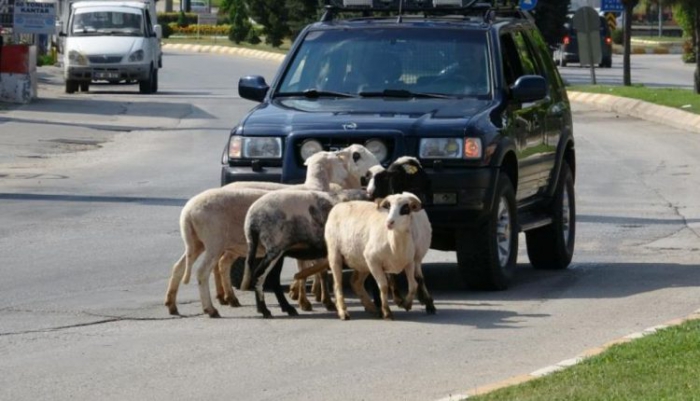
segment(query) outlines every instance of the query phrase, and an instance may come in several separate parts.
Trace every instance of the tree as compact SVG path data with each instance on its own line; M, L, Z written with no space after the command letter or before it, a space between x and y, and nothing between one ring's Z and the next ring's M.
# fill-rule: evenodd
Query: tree
M666 5L674 5L678 9L682 10L691 22L691 26L693 27L692 38L694 45L694 51L696 55L695 59L696 67L694 77L694 87L695 93L700 93L700 57L697 57L700 44L700 2L697 0L664 0Z
M639 0L621 0L622 3L625 9L624 28L624 37L623 44L624 48L623 61L623 85L627 86L631 86L631 70L630 66L632 21L633 9L639 2Z
M285 3L287 10L288 22L290 33L293 40L296 37L306 25L318 19L321 2L318 0L286 0Z
M245 4L243 0L229 0L228 3L231 26L229 33L229 39L237 44L239 44L247 38L252 26L249 19Z
M246 0L248 10L255 21L263 26L263 33L265 36L265 42L275 47L279 47L282 44L285 37L289 36L290 30L288 23L288 11L286 7L286 0Z
M559 45L566 33L564 26L571 1L569 0L539 0L534 12L534 16L537 26L542 33L547 43L553 47Z

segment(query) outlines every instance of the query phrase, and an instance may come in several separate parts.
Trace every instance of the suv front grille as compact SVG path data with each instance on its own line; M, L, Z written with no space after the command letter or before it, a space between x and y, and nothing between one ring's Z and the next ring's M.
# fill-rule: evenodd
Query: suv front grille
M113 56L101 55L99 56L89 56L88 58L90 62L90 63L101 64L111 64L120 63L122 59L122 56Z

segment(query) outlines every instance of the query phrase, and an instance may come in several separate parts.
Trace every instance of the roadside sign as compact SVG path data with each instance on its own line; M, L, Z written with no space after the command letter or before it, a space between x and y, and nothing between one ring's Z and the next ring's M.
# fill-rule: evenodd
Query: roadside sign
M573 25L577 32L577 36L579 57L581 65L590 64L592 84L596 85L595 68L595 64L599 64L602 59L602 53L600 31L600 18L597 11L591 7L581 7L575 13L573 17Z
M624 12L624 6L621 1L622 0L601 0L601 5L600 10L603 12Z
M29 2L17 0L14 5L13 24L13 30L15 33L38 34L54 34L56 31L56 3L49 3Z
M519 3L519 7L520 9L525 11L529 11L533 10L536 6L537 4L537 0L520 0Z
M614 31L617 27L617 18L616 14L611 12L606 12L605 16L610 32Z
M198 14L198 24L201 25L216 25L218 20L218 18L216 14L211 14L201 13L203 14Z

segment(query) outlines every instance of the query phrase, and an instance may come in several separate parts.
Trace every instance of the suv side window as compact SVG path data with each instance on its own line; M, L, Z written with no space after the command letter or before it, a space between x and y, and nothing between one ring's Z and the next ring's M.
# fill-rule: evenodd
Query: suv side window
M501 36L501 49L503 64L503 72L505 81L508 87L512 86L515 82L522 74L522 67L518 56L517 49L510 34L505 34Z
M528 43L524 33L520 31L513 32L514 43L517 48L518 53L522 66L522 71L523 75L544 75L539 70L535 57L532 57L534 53Z

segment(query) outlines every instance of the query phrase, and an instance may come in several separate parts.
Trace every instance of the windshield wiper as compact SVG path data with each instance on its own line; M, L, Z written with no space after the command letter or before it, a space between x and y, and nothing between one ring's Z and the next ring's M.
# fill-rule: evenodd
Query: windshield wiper
M309 98L332 97L352 98L357 96L351 94L342 92L328 91L324 91L318 90L314 88L310 88L300 92L292 92L278 93L276 97L284 97L303 96Z
M386 89L382 91L368 92L361 92L358 94L362 97L379 97L402 98L451 98L451 96L435 93L430 93L412 92L407 90L401 89Z

